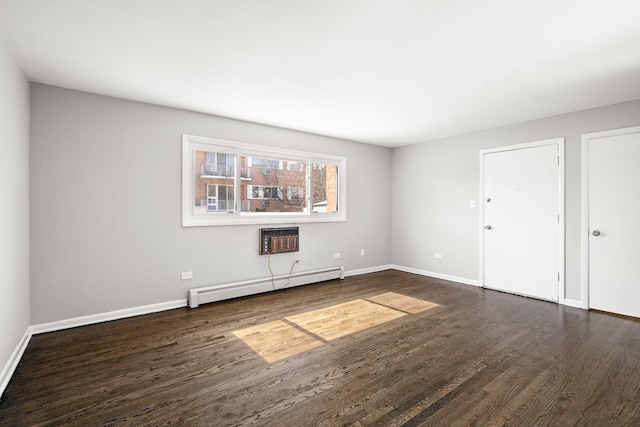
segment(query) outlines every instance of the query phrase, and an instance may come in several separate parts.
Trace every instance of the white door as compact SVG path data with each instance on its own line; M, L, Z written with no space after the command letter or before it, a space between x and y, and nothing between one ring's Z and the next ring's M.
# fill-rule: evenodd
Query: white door
M589 139L588 154L588 174L589 272L589 303L592 308L631 316L640 317L640 128L635 128L635 132Z
M483 152L483 226L483 283L486 287L547 300L558 301L558 289L560 277L560 240L561 236L560 215L559 143L554 143L495 152Z

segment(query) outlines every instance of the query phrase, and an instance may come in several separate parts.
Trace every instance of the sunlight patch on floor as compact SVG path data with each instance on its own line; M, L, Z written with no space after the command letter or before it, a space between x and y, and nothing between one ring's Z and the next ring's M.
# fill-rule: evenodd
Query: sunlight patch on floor
M266 361L271 363L323 345L323 343L285 322L280 320L253 326L231 332L237 337L250 347Z
M328 307L286 317L286 321L278 320L233 331L232 334L241 340L266 361L270 363L319 347L324 344L321 340L330 341L374 327L410 314L415 314L438 306L438 304L392 292L388 292L364 299L358 299Z
M409 313L414 314L439 306L439 305L428 301L415 298L392 292L388 292L372 297L365 299L386 306Z
M406 313L361 299L352 301L292 316L286 317L286 320L296 324L302 328L319 336L328 341L371 328L406 315Z

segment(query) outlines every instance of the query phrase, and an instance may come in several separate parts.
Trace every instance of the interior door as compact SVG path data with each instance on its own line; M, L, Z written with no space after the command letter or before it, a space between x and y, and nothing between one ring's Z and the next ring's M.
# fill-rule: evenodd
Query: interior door
M591 139L589 141L589 179L588 211L589 221L589 305L593 308L626 315L640 317L640 146L640 128L636 128L635 132Z
M483 203L484 213L483 260L484 286L513 293L554 301L558 300L560 237L559 157L557 143L487 153L483 153Z

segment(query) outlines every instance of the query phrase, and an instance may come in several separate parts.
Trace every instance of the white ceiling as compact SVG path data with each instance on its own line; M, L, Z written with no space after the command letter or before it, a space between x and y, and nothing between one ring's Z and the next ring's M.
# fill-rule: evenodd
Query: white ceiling
M392 147L568 112L640 98L640 0L227 0L0 0L0 29L29 80L57 86L196 111Z

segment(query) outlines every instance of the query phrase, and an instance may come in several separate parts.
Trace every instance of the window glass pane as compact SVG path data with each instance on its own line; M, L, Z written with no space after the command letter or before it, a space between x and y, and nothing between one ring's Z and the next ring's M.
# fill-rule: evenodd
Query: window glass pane
M250 213L272 212L279 213L303 213L308 212L306 199L304 197L304 191L307 187L308 181L304 162L294 161L283 159L270 159L244 156L240 156L240 164L244 171L241 177L241 212ZM303 188L302 193L295 191L295 198L290 188ZM292 169L291 165L295 165Z
M279 161L277 160L253 157L251 159L250 165L253 167L265 168L270 169L278 169L279 167Z
M218 202L220 211L234 211L234 200L235 202L234 193L234 187L229 185L219 185L218 188Z
M263 187L256 186L252 186L251 197L252 198L256 199L258 198L262 198L261 192L262 188Z
M235 169L236 155L232 154L216 152L195 150L194 155L194 214L203 213L230 212L235 212L235 202L233 188L235 184Z
M315 163L312 166L312 181L313 185L312 192L312 212L316 213L325 212L333 213L338 212L338 167L334 165L319 164Z
M287 169L293 171L304 171L305 169L305 164L304 162L292 161L287 161Z

